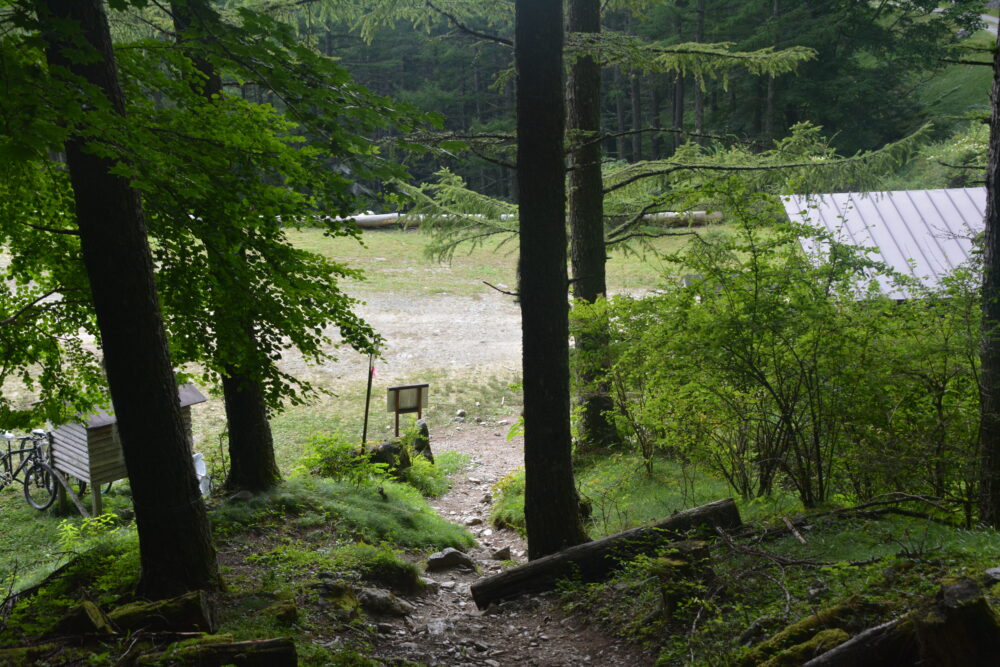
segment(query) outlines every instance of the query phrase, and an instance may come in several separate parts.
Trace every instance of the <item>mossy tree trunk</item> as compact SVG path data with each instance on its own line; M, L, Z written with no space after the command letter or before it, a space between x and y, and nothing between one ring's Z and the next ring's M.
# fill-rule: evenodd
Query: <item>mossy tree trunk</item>
M194 472L157 297L143 209L138 193L125 178L113 173L114 160L96 155L82 137L72 136L65 142L66 160L73 189L83 260L88 274L104 352L107 374L132 492L140 544L140 593L151 598L168 597L192 590L216 588L219 584L218 567L207 515ZM99 108L104 105L124 117L124 103L103 3L99 0L38 0L36 6L43 29L48 63L56 76L60 68L88 83L106 99L85 101ZM81 47L90 52L90 57L81 57Z

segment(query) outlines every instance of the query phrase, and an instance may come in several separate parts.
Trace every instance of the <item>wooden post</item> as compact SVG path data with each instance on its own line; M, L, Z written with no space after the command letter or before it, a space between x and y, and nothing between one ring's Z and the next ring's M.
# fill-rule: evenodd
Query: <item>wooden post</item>
M92 500L93 515L96 517L102 515L102 501L100 484L91 482Z

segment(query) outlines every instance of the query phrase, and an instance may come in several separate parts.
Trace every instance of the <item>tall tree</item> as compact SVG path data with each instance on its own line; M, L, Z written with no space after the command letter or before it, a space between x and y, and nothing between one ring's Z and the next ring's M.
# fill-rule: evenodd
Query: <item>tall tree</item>
M530 560L588 540L582 526L572 467L569 398L568 326L568 278L566 268L563 66L562 0L517 0L515 24L515 61L517 76L518 171L520 228L519 288L522 318L525 449L525 516Z
M981 414L980 433L981 458L980 481L980 521L992 526L1000 528L1000 42L994 51L990 133L986 179L987 195L983 251L982 328L980 387Z
M104 352L108 379L132 490L140 545L141 572L139 590L145 597L160 598L195 589L212 589L219 585L218 567L205 507L201 499L179 406L175 381L158 303L142 205L138 192L117 172L116 165L101 148L100 143L74 133L65 140L66 160L72 184L83 259L88 275ZM36 7L51 75L79 87L81 108L124 116L125 107L102 0L37 0Z
M600 96L601 86L601 65L593 55L585 54L571 60L567 83L567 139L571 149L568 185L569 219L571 234L571 261L574 299L590 304L606 295L606 251L604 239L604 224ZM610 361L608 350L609 338L607 328L598 323L595 327L576 333L577 360L574 366L580 391L579 402L582 409L580 424L580 442L585 448L606 447L618 441L617 432L607 415L614 407L605 377ZM597 36L601 30L601 0L571 0L568 5L568 32Z
M262 491L275 485L281 478L276 461L265 393L261 385L259 370L273 363L259 348L253 327L252 299L233 299L231 294L220 293L229 282L224 272L227 263L246 260L242 248L242 231L229 228L231 221L208 220L204 211L195 210L191 213L204 224L212 225L220 232L209 249L215 310L218 315L216 324L217 354L226 413L230 461L229 473L224 486L231 491L239 490ZM213 24L218 26L218 16L206 0L175 0L170 4L175 28L183 45L185 34L193 38L211 33ZM191 83L209 104L223 95L222 77L209 59L193 54L192 61L200 77ZM228 253L229 257L220 257L219 253Z

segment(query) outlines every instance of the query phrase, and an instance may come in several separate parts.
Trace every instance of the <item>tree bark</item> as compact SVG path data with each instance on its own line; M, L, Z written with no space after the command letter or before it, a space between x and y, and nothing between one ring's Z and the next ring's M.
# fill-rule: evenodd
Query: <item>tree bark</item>
M981 416L980 429L980 521L995 527L1000 527L1000 47L994 51L991 125L986 179L987 195L983 254L982 327L980 389Z
M624 133L627 131L624 98L625 93L623 89L622 76L621 69L617 67L613 70L613 85L615 105L615 111L617 127L617 134L615 141L616 157L622 161L627 161L628 157L626 153L626 138Z
M661 103L659 87L657 84L657 78L654 74L650 79L650 123L652 127L656 128L660 127L661 120L660 116L661 110ZM650 143L650 160L656 160L660 159L661 153L660 149L661 141L661 134L657 131L651 132Z
M695 140L699 145L703 144L704 122L704 97L703 82L695 77L693 90L694 100L694 129L696 136ZM696 23L695 42L702 43L705 41L705 24L706 0L698 0L696 7Z
M74 136L65 142L66 158L74 195L83 259L89 277L105 358L108 380L131 486L140 545L140 594L154 598L168 597L192 590L218 588L218 568L205 507L201 499L182 418L157 297L143 211L139 195L124 178L112 173L113 161L90 152L82 139ZM125 113L106 15L101 0L39 0L36 7L45 30L46 54L51 68L62 68L96 86L118 116ZM78 41L80 37L100 57L80 59Z
M258 492L271 488L281 480L273 449L273 437L268 418L268 410L263 390L253 368L247 369L245 365L227 364L221 370L223 391L227 421L230 467L225 486L230 491L246 490ZM263 354L240 355L240 349L256 354L258 347L252 325L252 314L244 307L237 327L216 326L215 334L221 358L260 358L253 365L271 363ZM214 11L205 0L175 0L171 5L175 28L182 40L186 32L216 18ZM203 97L210 102L223 93L221 77L213 65L205 59L194 56L191 60L206 80L197 86ZM231 222L223 221L213 227L225 237L219 245L227 249L240 247L239 239L232 236L239 233L225 228ZM216 277L215 286L223 285L227 282L221 274L224 270L226 258L215 256L210 269ZM233 294L215 294L214 309L218 314L232 308ZM253 306L240 294L237 298L245 305Z
M763 129L765 140L765 145L770 147L776 135L776 130L777 126L776 119L776 78L772 76L767 78L767 85ZM772 0L772 10L771 17L774 33L772 40L772 45L776 51L779 46L779 37L777 21L780 14L780 0Z
M588 304L606 295L606 250L604 234L603 179L601 167L601 145L596 140L601 130L600 107L601 73L600 64L590 56L576 60L570 67L567 89L567 142L576 147L571 156L569 178L569 215L571 235L571 260L574 299ZM577 400L582 410L579 424L580 442L585 449L605 448L618 442L617 431L606 415L614 408L606 377L610 364L609 346L610 340L607 327L597 323L593 328L576 333L576 357L574 368L579 389ZM569 32L600 33L600 0L573 0L569 3L568 28Z
M515 61L518 74L517 84L518 176L520 203L520 226L519 291L522 315L526 484L525 493L525 516L530 560L587 540L580 517L572 469L569 408L568 318L566 255L563 80L562 73L563 22L561 0L516 0Z
M632 132L632 160L636 162L642 160L642 135L639 131L642 127L641 92L641 82L639 74L634 74L631 78L630 82L631 120Z
M490 603L528 593L535 593L554 588L559 579L573 576L585 581L600 581L626 561L642 554L653 554L670 536L687 535L692 532L710 535L716 526L725 529L735 529L742 525L738 510L733 499L725 499L678 513L652 525L639 527L597 540L577 545L479 581L472 585L470 591L479 609L487 607Z

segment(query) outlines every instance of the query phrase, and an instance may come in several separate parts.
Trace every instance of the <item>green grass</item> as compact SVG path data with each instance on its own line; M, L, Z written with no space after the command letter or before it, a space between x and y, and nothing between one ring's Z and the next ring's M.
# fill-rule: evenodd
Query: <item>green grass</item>
M948 119L963 117L972 110L989 110L989 95L992 83L992 69L988 66L981 67L957 64L953 64L943 68L919 88L919 96L921 101L928 106L929 113L940 120L935 123L940 126L948 124ZM995 45L996 37L985 31L980 31L962 43L970 48L966 59L990 62L989 49Z
M590 504L591 515L585 526L589 536L595 539L665 518L676 512L732 496L732 491L724 481L694 467L659 457L654 461L653 474L647 475L640 457L631 453L585 459L576 463L575 476L581 499ZM497 483L494 489L496 501L491 513L491 519L495 525L512 527L523 532L524 472L519 470ZM791 495L738 503L743 519L752 520L783 514L792 514L801 510L801 504Z
M346 282L347 291L392 292L398 294L450 294L460 296L491 293L491 289L482 282L516 289L517 240L487 242L484 246L467 251L458 251L450 262L440 263L426 256L424 249L429 237L416 230L370 230L363 233L361 243L352 238L324 236L320 229L289 230L290 239L298 246L364 271L366 280ZM640 256L627 256L620 252L613 252L607 266L608 288L614 291L654 288L658 283L663 266L651 252ZM669 252L685 242L690 237L679 236L657 240L652 246L657 252Z
M18 483L0 490L0 514L2 521L0 532L0 598L4 594L11 580L15 581L14 590L19 589L37 582L53 569L66 561L70 555L69 551L77 551L88 546L82 542L70 545L70 550L60 543L60 525L65 524L72 527L79 527L85 519L75 512L60 516L57 504L42 512L33 509L25 501ZM103 496L105 513L129 508L132 503L125 484L117 484L110 494ZM83 502L89 506L90 498L89 493L83 497Z
M218 530L227 535L263 523L280 524L308 516L307 529L320 524L324 530L333 532L341 539L354 539L377 544L386 542L405 548L434 550L446 547L467 548L474 541L466 530L439 517L429 506L418 491L407 485L389 481L381 482L385 497L371 484L356 485L349 482L301 476L293 478L276 488L247 500L224 503L213 512L213 519Z

